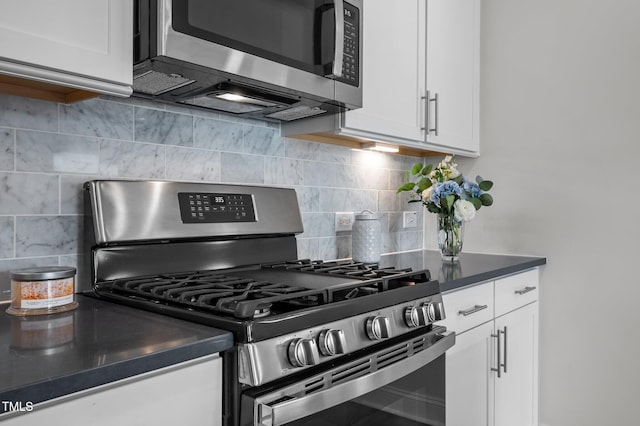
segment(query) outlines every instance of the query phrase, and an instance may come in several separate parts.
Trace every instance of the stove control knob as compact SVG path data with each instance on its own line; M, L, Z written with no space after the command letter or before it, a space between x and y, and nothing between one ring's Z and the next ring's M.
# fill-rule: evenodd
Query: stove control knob
M338 354L342 354L346 352L346 338L343 330L337 329L325 329L320 333L318 341L320 352L325 356L332 356Z
M444 309L443 305L441 301L434 302L428 302L423 305L423 307L426 312L428 321L431 322L439 321L444 319Z
M370 340L380 340L385 339L390 337L390 329L389 318L382 316L375 316L367 319L366 326L366 333Z
M405 322L408 327L413 328L427 324L427 316L426 309L421 306L412 306L405 308L404 317Z
M319 355L316 343L314 339L302 339L298 338L293 340L289 343L288 350L288 357L291 364L295 367L302 367L312 365L316 365L319 361Z

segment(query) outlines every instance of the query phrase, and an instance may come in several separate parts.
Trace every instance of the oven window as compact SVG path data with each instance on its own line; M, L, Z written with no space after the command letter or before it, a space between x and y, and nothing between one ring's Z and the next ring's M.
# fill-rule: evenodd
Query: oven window
M426 366L384 387L339 405L287 424L294 426L369 426L374 425L397 426L445 426L445 355L442 355Z

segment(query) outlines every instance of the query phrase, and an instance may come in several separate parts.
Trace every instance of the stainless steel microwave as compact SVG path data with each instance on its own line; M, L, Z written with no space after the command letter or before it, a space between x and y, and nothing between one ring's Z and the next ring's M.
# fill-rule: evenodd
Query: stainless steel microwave
M287 122L309 117L332 114L362 106L362 14L363 0L135 0L134 7L134 95L147 98L211 109L242 116Z

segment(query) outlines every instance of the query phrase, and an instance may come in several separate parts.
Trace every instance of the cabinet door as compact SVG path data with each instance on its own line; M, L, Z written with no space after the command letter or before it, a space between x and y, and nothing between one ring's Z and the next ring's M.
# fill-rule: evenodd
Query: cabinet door
M33 406L33 410L6 419L6 424L1 420L3 426L31 426L40 424L50 426L111 426L115 425L130 426L148 426L200 425L217 426L222 425L222 359L216 354L142 375L123 380Z
M491 337L493 333L493 320L465 332L457 335L455 345L446 352L446 426L487 426L492 425L493 410L490 404L490 395L492 394L494 381L491 369L495 361L495 339ZM518 424L514 422L511 426Z
M538 303L535 302L495 319L495 327L498 332L506 330L506 334L500 333L503 340L503 361L506 365L500 377L495 379L495 426L532 426L537 425L537 402L538 382L537 378L538 348Z
M425 134L422 128L424 120L424 101L421 97L425 94L424 68L425 36L424 32L425 6L423 0L406 0L391 3L386 0L366 0L363 12L363 108L346 112L342 135L359 136L401 143L408 141L424 143Z
M118 0L21 0L3 3L3 12L0 16L0 73L35 80L119 95L130 95L132 80L133 8L130 2Z
M429 101L429 128L435 130L429 132L426 139L429 145L436 145L457 153L475 154L479 153L479 59L480 37L480 0L427 0L427 58L426 73L427 89L432 100L437 93L437 101Z

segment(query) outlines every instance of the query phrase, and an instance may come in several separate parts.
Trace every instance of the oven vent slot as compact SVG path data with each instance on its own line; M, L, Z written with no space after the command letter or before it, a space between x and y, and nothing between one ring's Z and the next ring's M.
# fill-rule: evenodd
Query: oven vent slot
M326 387L330 387L374 372L408 358L421 351L427 348L427 341L424 337L420 337L399 346L396 346L374 354L369 358L357 363L349 364L344 368L333 371L327 379Z
M315 380L313 380L313 379L308 382L304 384L304 388L305 388L303 392L304 395L310 394L323 389L324 387L325 389L324 377L319 377Z
M330 379L330 383L334 385L354 379L365 375L377 369L372 368L372 362L371 358L366 360L356 364L352 364L345 368L332 372Z

